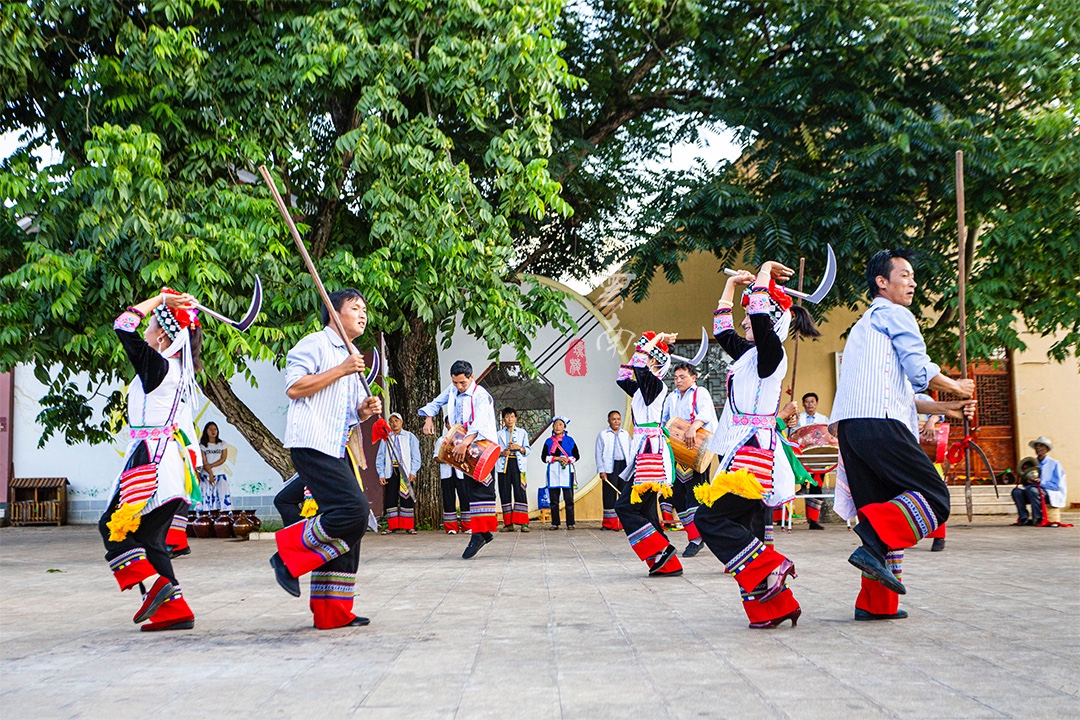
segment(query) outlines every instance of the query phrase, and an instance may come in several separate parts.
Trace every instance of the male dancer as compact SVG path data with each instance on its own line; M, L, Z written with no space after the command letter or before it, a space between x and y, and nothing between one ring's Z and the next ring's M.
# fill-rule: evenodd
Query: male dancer
M524 463L530 449L528 433L523 429L516 426L516 409L507 406L501 413L504 426L498 433L501 454L496 469L499 495L501 499L504 532L513 532L516 524L522 532L530 532Z
M873 302L851 330L844 352L831 426L838 439L851 494L860 519L854 530L864 542L848 560L862 571L863 596L880 593L906 594L905 588L891 568L897 552L913 545L946 521L950 512L949 492L910 428L915 390L943 390L966 399L974 393L974 380L954 380L941 373L939 367L930 360L917 323L910 309L916 285L910 250L883 250L872 257L866 269L867 291ZM862 613L857 602L856 619Z
M451 423L463 426L465 435L454 447L453 455L459 462L463 459L471 444L478 439L484 439L494 443L498 442L493 399L488 392L474 382L472 365L466 361L456 360L450 368L451 384L436 398L418 411L419 415L426 418L421 432L428 435L434 435L434 418L443 407L447 407ZM483 546L493 540L493 533L497 529L496 506L496 492L494 477L490 476L484 481L466 478L469 495L469 512L472 535L462 557L468 559L474 557Z
M697 447L697 431L702 428L712 434L718 426L718 419L709 390L696 385L697 368L687 363L678 363L673 372L675 390L668 397L665 403L661 424L665 426L674 416L688 421L690 426L681 439L690 450ZM702 540L694 522L698 502L694 494L694 488L709 481L707 472L698 472L692 467L688 468L676 463L674 490L672 500L680 522L686 531L689 542L683 553L683 557L694 557L702 548Z
M630 455L630 435L621 428L622 419L619 411L613 410L608 413L608 426L597 437L595 445L595 463L602 482L603 518L601 530L622 531L622 526L615 511L616 500L627 484L621 477Z
M361 355L349 353L348 344L363 333L367 325L366 302L360 292L351 288L330 293L329 298L340 318L347 337L342 338L332 326L327 308L322 309L323 330L304 337L287 355L285 386L290 402L287 417L285 443L300 479L286 485L281 492L287 492L303 482L320 508L316 516L287 526L276 534L278 551L269 559L279 585L296 598L301 595L298 577L311 572L311 608L316 629L368 625L368 618L355 616L352 611L360 542L367 527L370 506L357 481L345 450L351 428L381 413L381 399L365 395L357 374L366 369Z

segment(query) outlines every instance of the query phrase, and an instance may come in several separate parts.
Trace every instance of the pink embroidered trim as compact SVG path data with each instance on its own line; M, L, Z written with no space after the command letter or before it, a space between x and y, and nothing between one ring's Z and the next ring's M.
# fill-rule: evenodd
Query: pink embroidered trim
M130 437L133 439L157 439L172 436L178 426L174 424L169 426L148 428L132 428L130 431Z
M730 309L725 308L717 312L714 316L714 336L728 330L734 330L733 316Z
M617 375L617 381L633 379L634 375L634 372L631 366L623 364L621 365Z
M752 426L763 428L775 428L775 419L772 415L767 416L763 415L750 415L735 413L732 418L733 425Z
M647 367L647 356L640 352L635 352L631 359L630 366L633 367L640 367L642 368Z
M114 320L114 329L129 332L134 332L139 326L141 322L141 318L137 315L131 312L124 312Z
M747 314L768 314L771 309L771 300L766 292L754 292L749 297L749 301L747 309Z

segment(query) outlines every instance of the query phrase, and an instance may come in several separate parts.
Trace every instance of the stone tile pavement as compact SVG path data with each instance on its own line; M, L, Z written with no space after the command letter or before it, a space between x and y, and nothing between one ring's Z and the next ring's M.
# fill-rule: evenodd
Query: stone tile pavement
M94 527L0 529L0 718L286 718L496 718L1049 718L1080 717L1080 529L1007 528L1003 518L950 525L947 551L930 554L928 541L906 553L907 621L856 624L851 620L859 573L845 562L857 539L842 526L779 535L778 544L799 566L794 589L805 610L797 629L748 630L735 585L708 551L688 560L684 577L649 579L621 534L583 528L570 532L502 533L471 562L459 558L467 538L430 532L415 536L365 537L356 606L373 620L368 628L314 631L305 599L292 599L276 586L267 562L273 542L195 540L193 555L176 561L178 575L197 617L195 631L147 635L129 621L139 599L115 590ZM684 534L671 534L681 549Z

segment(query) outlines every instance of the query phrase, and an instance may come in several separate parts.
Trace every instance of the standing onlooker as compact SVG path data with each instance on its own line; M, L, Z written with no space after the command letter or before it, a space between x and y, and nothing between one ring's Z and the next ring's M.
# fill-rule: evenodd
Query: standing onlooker
M628 482L621 477L630 455L630 434L621 429L622 418L618 411L613 410L608 413L608 427L597 436L595 447L595 460L597 469L602 482L603 518L601 530L622 531L622 526L614 509L615 503Z
M501 450L500 457L496 466L497 480L503 519L503 531L513 531L516 524L520 527L521 532L529 532L528 502L526 492L526 475L524 466L530 449L528 433L522 428L516 426L516 410L510 406L502 410L501 416L504 426L498 433L498 439Z
M390 436L380 442L376 459L376 467L384 492L384 515L386 519L386 529L382 531L383 535L395 532L400 529L411 535L416 534L414 512L416 498L413 496L415 479L421 465L419 442L415 434L403 429L403 417L395 411L389 418Z
M232 509L230 489L225 465L229 459L229 446L220 439L218 426L213 422L208 422L204 427L199 442L203 460L200 487L203 498L198 509L227 511Z
M559 501L561 491L566 507L567 530L575 529L574 496L576 477L573 464L581 457L575 441L565 431L569 421L566 417L558 416L552 420L552 434L544 443L541 453L541 460L548 464L547 473L547 483L549 491L552 517L551 531L559 529L560 523Z

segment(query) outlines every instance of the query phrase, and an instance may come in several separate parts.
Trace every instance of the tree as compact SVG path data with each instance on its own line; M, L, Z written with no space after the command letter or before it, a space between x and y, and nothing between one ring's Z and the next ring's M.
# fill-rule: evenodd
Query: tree
M509 265L514 234L524 222L570 213L547 167L552 119L560 113L559 92L573 84L550 31L560 5L553 0L295 3L158 0L141 3L34 1L8 7L0 21L0 77L4 101L0 131L23 129L21 148L0 167L0 186L8 205L0 267L0 367L28 361L49 388L41 418L49 432L63 431L69 441L104 439L115 426L123 397L113 392L102 415L83 410L101 386L129 373L109 327L122 305L167 283L192 292L225 314L243 312L253 272L261 274L267 291L265 313L247 335L207 322L205 393L282 476L291 472L286 452L232 392L229 380L255 358L282 363L286 349L315 326L316 297L264 187L250 181L256 166L266 161L281 180L328 287L358 285L370 300L371 327L387 331L394 406L408 418L439 389L435 340L458 322L494 349L514 345L524 362L531 332L546 322L567 323L560 296L541 285L522 287ZM437 515L438 475L431 467L420 477L423 520ZM33 153L54 144L63 159L48 167ZM77 388L70 379L79 371L90 374L90 386ZM13 223L31 217L31 233L21 238Z
M704 32L689 45L702 78L720 78L706 92L711 116L740 131L747 149L740 159L717 170L701 168L656 179L653 200L636 221L641 242L630 254L630 266L639 276L634 295L642 299L657 268L678 282L680 264L692 251L709 250L727 263L743 251L758 259L807 257L811 273L820 271L826 243L832 243L845 268L860 268L878 248L905 245L920 251L919 276L929 301L941 314L929 337L942 357L956 357L956 226L953 154L965 150L969 272L969 356L989 359L997 348L1022 348L1016 317L1033 332L1065 332L1052 351L1056 358L1080 354L1080 301L1075 290L1080 267L1080 62L1072 3L966 2L935 0L883 3L850 0L836 3L765 3L700 3L703 9L741 8L757 17L745 26L749 39L734 56L727 38ZM866 296L860 272L842 272L828 305L854 305ZM702 18L700 28L717 27Z

